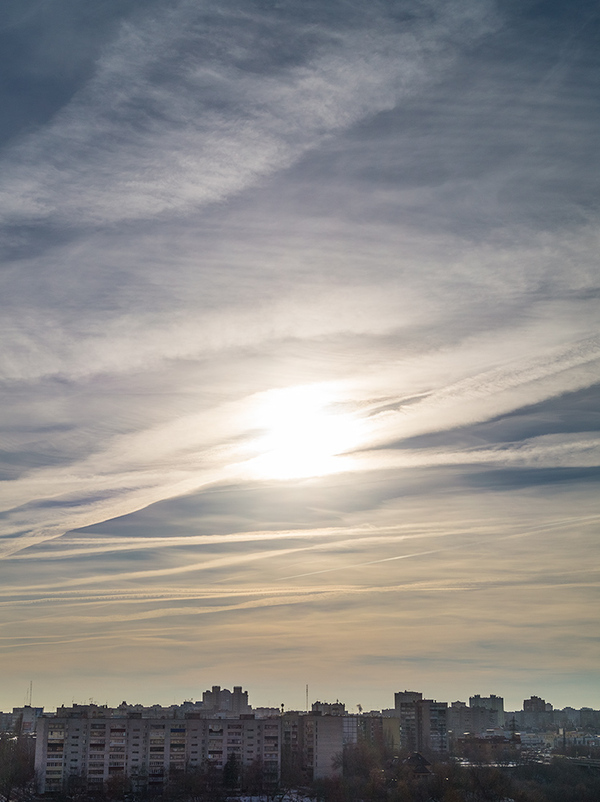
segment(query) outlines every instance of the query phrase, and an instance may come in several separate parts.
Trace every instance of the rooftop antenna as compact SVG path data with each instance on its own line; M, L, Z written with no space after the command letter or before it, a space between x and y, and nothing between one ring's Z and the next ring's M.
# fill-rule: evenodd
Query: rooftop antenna
M306 684L306 710L308 713L309 709L309 686L310 685Z
M32 705L32 687L33 683L31 679L30 681L29 686L28 700L28 704L30 708Z

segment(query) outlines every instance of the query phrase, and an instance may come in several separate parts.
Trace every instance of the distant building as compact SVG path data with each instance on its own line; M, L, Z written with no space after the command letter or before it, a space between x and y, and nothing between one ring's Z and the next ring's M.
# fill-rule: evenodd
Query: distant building
M533 712L531 713L545 712L547 708L545 700L539 697L535 696L531 696L529 700L524 700L523 704L523 708L524 712Z
M455 753L474 762L508 762L518 760L521 748L520 735L514 735L511 739L501 735L493 735L482 737L468 735L457 739L455 745Z
M583 729L595 730L596 732L600 732L600 711L594 710L591 708L584 707L580 709L579 714L580 724Z
M447 730L447 715L448 707L446 702L438 702L434 700L420 700L416 702L417 722L417 752L445 753L448 749Z
M202 700L202 707L205 712L225 712L237 715L250 713L251 708L248 702L248 693L243 690L241 686L234 686L233 691L227 689L223 689L219 686L213 686L211 691L208 690L203 693Z
M387 748L391 750L395 755L402 749L401 728L400 719L396 717L382 716L383 741Z
M452 735L453 742L466 735L478 735L492 728L498 726L498 712L487 707L477 706L467 706L465 702L457 701L452 703L448 709L447 718L447 726Z
M422 700L422 692L406 691L395 693L394 697L396 714L400 721L401 743L402 748L412 752L417 751L416 702Z
M11 713L6 713L0 712L0 732L10 733L20 735L26 735L35 733L37 719L43 714L43 707L33 707L28 705L21 707L14 707Z
M524 700L523 707L522 723L525 728L531 728L535 730L545 729L553 723L553 712L552 705L548 703L542 698L535 696L531 696L529 700Z
M252 712L256 718L269 718L280 715L281 711L279 708L267 707L252 707Z
M504 726L505 721L504 714L504 698L493 694L488 697L482 697L478 694L469 698L469 708L481 708L493 711L497 713L497 718L493 725Z
M345 704L336 699L336 703L329 703L317 701L312 704L312 713L320 713L323 715L335 715L342 716L346 715L346 711Z
M422 692L404 691L395 694L395 709L400 722L400 735L402 748L411 752L442 753L447 751L448 747L447 728L448 706L446 702L440 702L422 698Z
M349 715L343 717L343 745L354 744L358 743L358 723L359 715Z

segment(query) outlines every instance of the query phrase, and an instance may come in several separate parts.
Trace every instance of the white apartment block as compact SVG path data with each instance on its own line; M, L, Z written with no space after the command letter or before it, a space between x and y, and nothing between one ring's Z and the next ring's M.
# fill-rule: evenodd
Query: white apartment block
M57 717L43 716L38 720L35 763L40 793L57 791L72 777L82 778L89 788L101 785L115 775L125 775L147 787L160 787L171 772L200 767L209 762L221 769L230 755L235 754L241 767L260 761L266 774L274 780L278 780L281 761L281 724L278 718L257 720L249 715L234 719L211 719L189 718L183 719L107 718L71 716Z

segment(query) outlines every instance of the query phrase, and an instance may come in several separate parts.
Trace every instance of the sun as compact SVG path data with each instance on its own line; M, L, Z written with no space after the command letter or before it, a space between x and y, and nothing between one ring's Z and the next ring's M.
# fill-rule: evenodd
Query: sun
M329 385L317 384L274 390L262 394L256 410L256 424L262 434L252 441L251 448L258 455L249 461L251 470L256 477L287 479L326 475L348 469L351 459L346 453L357 445L360 438L359 424L351 413L340 411L338 400Z

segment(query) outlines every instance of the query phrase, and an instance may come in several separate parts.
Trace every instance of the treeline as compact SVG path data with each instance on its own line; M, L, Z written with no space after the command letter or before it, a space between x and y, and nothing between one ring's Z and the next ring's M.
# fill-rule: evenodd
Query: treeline
M35 741L32 736L14 736L6 734L0 734L0 798L3 798L3 802L14 802L18 799L22 802L33 797L36 789L34 779Z
M236 756L232 754L221 770L211 763L171 772L154 788L147 775L141 774L130 776L120 773L111 777L98 788L91 789L83 777L71 776L59 793L51 795L53 802L147 802L223 802L242 795L261 798L268 802L281 797L281 786L264 769L259 760L243 768Z
M244 794L262 802L306 802L310 800L317 802L598 802L600 798L600 774L557 757L550 765L534 764L510 767L478 766L464 766L454 763L433 764L427 776L419 777L401 761L382 767L370 766L360 754L356 764L350 754L344 759L346 774L338 778L313 782L302 788L291 789L285 782L276 787L266 788L240 781L236 787L228 787L225 772L193 770L170 777L160 792L136 791L125 776L111 778L100 791L92 794L82 785L78 788L72 785L54 798L57 802L226 802Z
M377 760L377 750L365 744L346 749L343 761L344 774L338 778L320 781L313 786L314 798L320 802L600 802L600 771L575 764L557 756L550 764L533 763L518 765L463 765L455 762L435 763L428 767L429 774L419 775L401 758L382 763Z

